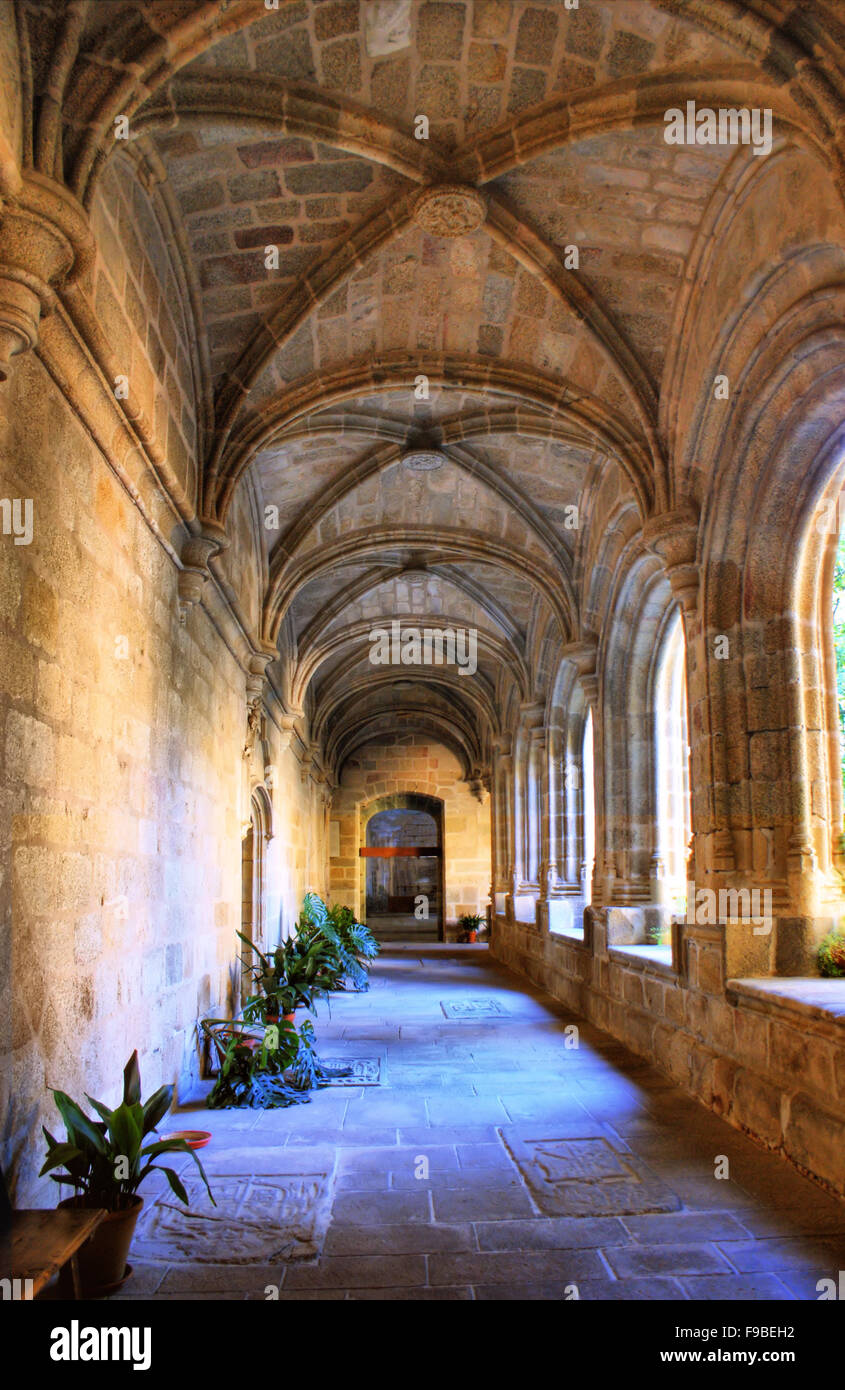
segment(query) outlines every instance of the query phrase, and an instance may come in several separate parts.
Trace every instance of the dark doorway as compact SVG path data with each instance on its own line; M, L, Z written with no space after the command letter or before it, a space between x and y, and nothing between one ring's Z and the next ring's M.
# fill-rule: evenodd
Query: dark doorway
M380 940L436 940L442 938L443 908L442 842L440 804L434 799L415 794L383 798L370 810L365 829L365 843L359 851L363 862L366 921ZM384 805L385 801L410 803Z

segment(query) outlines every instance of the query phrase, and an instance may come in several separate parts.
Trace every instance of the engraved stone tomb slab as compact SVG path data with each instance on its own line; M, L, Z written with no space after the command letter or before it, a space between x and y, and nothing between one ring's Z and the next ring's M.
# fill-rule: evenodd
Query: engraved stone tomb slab
M377 1086L381 1084L380 1068L381 1059L377 1057L367 1057L350 1059L346 1057L326 1057L321 1059L321 1064L327 1068L352 1068L349 1075L332 1077L328 1084L342 1086Z
M170 1191L144 1210L133 1240L133 1258L140 1261L172 1264L221 1263L242 1265L271 1263L276 1260L312 1258L320 1253L329 1221L331 1206L331 1181L328 1172L280 1176L208 1175L217 1206L212 1205L200 1178L182 1174L191 1205L187 1211Z
M463 1018L472 1019L490 1017L509 1016L509 1010L499 1001L495 999L480 998L451 1001L441 1001L441 1007L446 1018Z
M643 1161L623 1147L613 1147L607 1138L596 1135L573 1138L538 1137L526 1138L524 1128L518 1133L506 1127L500 1131L505 1144L518 1166L538 1205L545 1214L567 1216L600 1216L673 1211L681 1208L680 1200Z

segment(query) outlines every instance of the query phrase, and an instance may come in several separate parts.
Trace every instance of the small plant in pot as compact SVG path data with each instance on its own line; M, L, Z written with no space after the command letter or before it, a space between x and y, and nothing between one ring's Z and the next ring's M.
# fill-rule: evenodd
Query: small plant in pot
M458 926L461 931L461 940L470 944L474 944L477 940L478 931L483 927L485 919L480 914L467 913L459 917L458 922Z
M189 1198L177 1172L155 1161L165 1153L190 1153L215 1205L201 1162L184 1139L166 1138L144 1143L170 1109L175 1087L163 1084L146 1103L142 1102L137 1050L124 1068L123 1102L113 1110L86 1094L86 1098L100 1118L94 1121L63 1091L50 1088L67 1131L66 1142L58 1141L46 1128L42 1128L49 1148L39 1176L49 1173L54 1181L74 1187L75 1195L58 1204L63 1207L102 1208L108 1213L78 1254L79 1272L85 1296L100 1296L120 1285L125 1278L129 1246L144 1203L137 1190L150 1172L160 1168L177 1198L188 1206Z

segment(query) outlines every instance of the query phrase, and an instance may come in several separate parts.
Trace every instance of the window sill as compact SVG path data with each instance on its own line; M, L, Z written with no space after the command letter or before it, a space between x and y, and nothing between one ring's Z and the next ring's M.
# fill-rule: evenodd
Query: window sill
M536 926L536 899L532 894L521 893L513 899L514 922L522 925Z
M583 927L566 926L549 927L549 936L553 939L560 939L582 945L585 944L585 935Z
M676 978L678 977L678 972L674 965L671 945L662 946L638 943L632 944L608 946L608 957L617 960L621 957L633 967Z
M734 1004L742 1002L765 1012L776 1012L796 1018L838 1028L845 1028L845 979L830 979L815 977L728 979L726 987L729 1001Z

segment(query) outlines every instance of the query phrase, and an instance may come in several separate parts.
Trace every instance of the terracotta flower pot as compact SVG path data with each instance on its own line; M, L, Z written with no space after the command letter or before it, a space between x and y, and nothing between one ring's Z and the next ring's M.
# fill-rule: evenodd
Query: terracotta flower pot
M295 1018L295 1013L293 1012L283 1014L283 1021L293 1025Z
M127 1259L136 1224L144 1204L144 1199L136 1195L130 1199L130 1205L125 1209L107 1213L93 1233L78 1252L78 1267L83 1294L87 1297L97 1297L122 1281L127 1267ZM77 1196L58 1203L63 1208L78 1208L89 1205Z
M468 932L468 940L469 944L475 944L477 940L477 929L469 929Z

